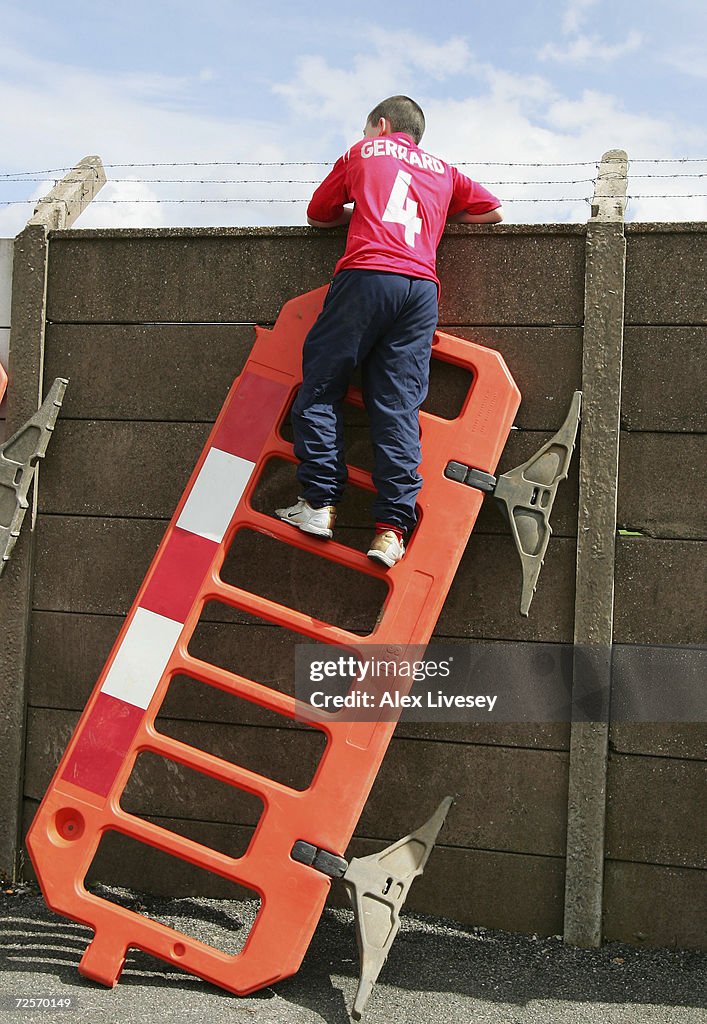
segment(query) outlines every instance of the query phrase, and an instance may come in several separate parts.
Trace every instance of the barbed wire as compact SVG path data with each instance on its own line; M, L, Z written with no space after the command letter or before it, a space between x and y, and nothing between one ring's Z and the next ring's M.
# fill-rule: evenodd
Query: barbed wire
M237 196L178 198L171 197L94 199L91 205L243 205L306 204L310 197L309 193L301 198ZM157 185L196 185L201 186L244 185L280 186L320 184L321 178L195 178L143 177L109 177L106 184ZM105 168L212 167L308 167L331 166L331 162L312 161L176 161L175 162L117 163L104 164ZM628 180L652 180L707 179L707 171L673 171L669 173L631 173L633 164L686 164L707 163L707 158L677 157L673 158L638 158L628 161ZM524 187L592 185L596 187L597 175L580 178L502 178L485 181L487 185L495 187L520 186ZM589 167L599 169L601 161L543 162L457 161L455 166L536 168ZM16 186L25 183L40 184L55 174L77 168L49 168L43 171L8 172L0 175L0 185ZM523 204L543 204L592 203L596 197L584 195L550 197L531 195L503 197L504 205ZM696 199L707 198L706 193L652 193L632 192L625 197L627 202L639 200ZM27 205L41 206L47 198L0 200L0 208ZM53 180L81 185L85 179L66 177Z
M107 183L192 184L310 184L319 185L322 179L288 179L278 178L264 179L246 178L242 179L152 178L111 178L107 179ZM485 180L486 185L527 185L590 184L596 181L596 177L576 179L519 180L515 179ZM30 178L4 179L3 183L41 183L49 179L36 177ZM69 178L68 176L61 179L54 179L55 183L80 184L84 182L84 178ZM707 173L698 175L667 175L664 177L707 177Z
M186 167L247 167L289 167L298 166L302 167L331 166L335 161L193 161L105 163L103 168ZM594 159L583 161L564 161L560 162L548 161L525 161L451 160L447 162L457 166L496 167L599 167L602 161ZM66 166L37 170L19 171L0 173L0 180L19 177L23 180L32 180L32 176L49 176L74 170L76 166ZM629 166L640 163L664 164L669 163L707 163L707 157L691 157L659 158L633 158L628 161Z
M300 198L245 198L216 198L178 199L170 198L93 200L90 206L97 205L227 205L253 204L258 205L283 204L308 204L308 197ZM507 197L502 200L504 205L516 203L575 203L584 202L590 204L596 200L594 196L547 197ZM707 198L707 193L646 194L645 193L627 194L625 200L660 199L690 199ZM46 203L46 200L38 199L0 201L0 207L31 205L38 207Z
M140 198L132 199L99 200L94 198L90 205L130 205L139 204L150 205L179 204L183 205L216 204L306 204L310 201L308 196L301 198L210 198L188 199L161 198L144 199ZM592 197L583 197L529 198L520 197L512 199L504 199L504 203L515 202L590 202ZM44 201L40 199L0 201L0 206L29 205L41 205Z
M628 177L632 179L645 178L700 178L707 177L707 172L701 172L699 173L684 173L662 174L635 174L629 173Z
M318 185L321 179L194 179L110 178L106 184L170 184L211 186L220 185L266 185L270 186L298 184L307 185ZM485 181L486 185L495 187L516 186L548 186L590 184L596 185L596 178L585 178L581 179L552 179L528 180L508 179ZM707 177L707 172L696 174L652 175L629 175L629 180L644 179L664 179L675 180L679 178L702 179ZM24 182L40 183L47 179L35 178L33 179L19 179L0 181L0 188L4 184L18 184ZM94 202L154 202L161 201L156 198L151 200L94 200ZM64 178L60 180L67 184L83 184L81 179ZM560 197L549 201L563 202L575 197ZM239 201L235 196L222 201ZM520 201L521 196L503 201ZM634 196L632 198L647 198L647 196ZM165 198L164 202L178 202ZM245 198L240 201L257 201ZM287 201L298 202L299 198ZM287 200L277 200L273 198L273 202ZM522 197L524 201L530 197ZM57 178L55 185L60 182Z
M625 197L628 199L680 199L687 198L691 199L698 198L707 198L707 193L690 193L664 194L660 193L656 194L642 194L629 194Z
M327 161L188 161L166 162L124 163L107 163L103 165L105 169L122 168L167 167L214 167L219 166L244 167L248 166L257 167L320 166L331 167L335 160ZM511 162L489 161L446 161L457 166L505 166L510 167L599 166L599 160L557 163L551 162ZM0 174L0 179L13 176L41 175L46 176L75 170L75 166L68 166L38 170L9 172Z

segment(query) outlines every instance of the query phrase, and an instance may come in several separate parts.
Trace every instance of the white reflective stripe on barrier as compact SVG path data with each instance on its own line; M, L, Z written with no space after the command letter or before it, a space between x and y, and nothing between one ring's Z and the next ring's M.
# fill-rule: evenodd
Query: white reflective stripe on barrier
M255 467L255 463L212 447L205 460L177 522L177 527L216 542L220 543L251 475Z
M138 607L103 685L100 691L143 709L147 708L179 638L183 624L143 608Z

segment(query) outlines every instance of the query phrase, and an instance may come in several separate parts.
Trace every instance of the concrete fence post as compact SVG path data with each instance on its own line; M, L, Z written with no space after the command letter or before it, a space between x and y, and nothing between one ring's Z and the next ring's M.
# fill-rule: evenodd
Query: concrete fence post
M35 413L42 401L47 277L50 229L69 228L107 180L100 157L90 156L83 159L47 196L40 200L26 227L14 240L9 348L6 433L9 438ZM34 512L31 523L27 519L0 582L0 747L3 752L0 767L0 872L4 878L14 879L18 876L25 747L27 667L33 578L34 534L39 476L37 470L33 487Z
M33 569L34 531L27 518L0 582L0 748L4 752L0 762L0 819L4 823L0 833L0 875L11 880L17 877L24 762L27 670ZM15 238L14 248L7 409L7 432L10 437L36 412L41 400L43 366L48 242L46 226L31 225ZM36 495L37 481L35 476L34 490Z
M70 227L107 181L101 158L95 155L83 158L46 196L39 200L32 217L28 222L28 226L41 225L51 229L61 229Z
M579 469L580 473L574 635L573 712L570 746L564 923L564 939L569 944L592 947L601 945L602 931L606 797L614 596L614 580L626 249L624 229L628 159L625 151L611 150L602 157L587 231L582 375L583 405Z

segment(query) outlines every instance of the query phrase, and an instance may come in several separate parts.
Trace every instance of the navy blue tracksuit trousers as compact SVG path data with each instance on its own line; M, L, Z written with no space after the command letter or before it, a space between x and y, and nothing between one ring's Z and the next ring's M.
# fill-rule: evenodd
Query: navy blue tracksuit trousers
M303 382L292 408L295 454L300 461L297 472L301 495L315 508L340 502L348 474L343 450L342 403L355 367L361 365L363 395L369 419L374 456L373 481L378 493L373 507L374 519L409 530L416 522L415 503L423 480L418 472L421 456L418 411L427 394L432 338L438 319L437 285L432 281L383 272L353 269L341 271L334 278L320 315L307 336L303 351Z

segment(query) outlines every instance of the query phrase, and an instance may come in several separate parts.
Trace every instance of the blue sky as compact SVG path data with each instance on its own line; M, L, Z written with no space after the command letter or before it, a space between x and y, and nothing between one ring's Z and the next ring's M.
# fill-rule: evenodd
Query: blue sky
M503 199L507 220L519 222L585 220L595 162L607 148L625 148L633 161L707 157L707 130L704 119L707 72L707 7L702 0L564 0L541 3L448 0L349 4L345 8L304 0L296 4L239 2L93 3L75 0L69 6L0 0L0 136L2 144L0 203L44 195L54 176L12 184L7 175L70 166L83 156L97 152L106 164L234 162L230 167L109 167L110 182L76 226L109 226L304 223L306 200L326 167L238 167L235 162L320 161L330 163L359 136L368 110L382 97L399 91L415 96L427 112L428 128L423 145L487 184ZM707 199L686 196L707 191L707 176L707 160L699 163L633 163L629 193L686 197L630 200L628 216L643 220L707 220ZM31 206L0 206L0 236L21 230ZM573 167L503 167L502 163L578 163ZM230 200L217 203L166 203L169 199ZM216 180L162 183L153 178Z

